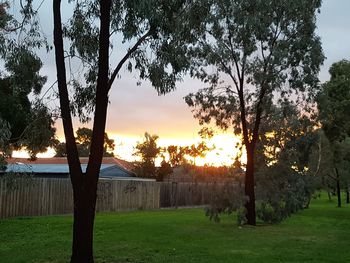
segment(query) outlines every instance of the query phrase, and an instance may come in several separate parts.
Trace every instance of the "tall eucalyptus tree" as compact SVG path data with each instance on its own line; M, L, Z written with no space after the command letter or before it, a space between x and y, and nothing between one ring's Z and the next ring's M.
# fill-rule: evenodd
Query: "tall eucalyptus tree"
M163 0L134 1L118 0L105 0L75 1L74 12L66 27L62 28L61 11L61 0L53 0L54 24L54 38L58 84L60 104L66 141L67 155L74 195L74 211L73 242L71 262L93 262L93 228L95 212L97 182L102 158L108 100L108 95L123 67L139 72L140 79L149 79L160 95L175 89L175 82L181 78L183 73L189 66L189 60L182 56L185 46L180 43L177 37L185 33L189 40L191 33L189 27L194 29L199 25L198 18L190 16L186 10L196 4L196 1L176 0L169 1ZM79 115L85 121L93 112L93 128L89 159L86 172L82 171L79 161L77 147L74 137L71 112ZM81 59L85 68L84 78L83 82L73 81L68 87L65 66L64 36L69 39L70 46L68 50L69 56ZM129 45L121 57L110 57L112 45L119 41L116 47L120 52L122 45ZM70 100L69 91L73 91L74 100Z
M192 75L204 81L209 87L202 89L196 93L188 95L185 99L188 105L193 108L194 117L198 119L200 124L209 123L213 120L216 125L224 129L232 127L234 132L242 138L246 151L247 159L245 179L245 193L249 198L246 204L247 223L252 225L256 225L254 179L254 167L255 151L262 121L269 113L269 109L273 103L278 104L283 101L293 99L303 101L311 100L318 86L318 74L320 66L324 58L319 37L315 34L316 24L316 12L320 8L321 0L298 0L294 1L278 0L259 0L255 1L243 0L219 0L211 2L210 14L206 18L198 43L192 46L189 53L193 58L191 69Z

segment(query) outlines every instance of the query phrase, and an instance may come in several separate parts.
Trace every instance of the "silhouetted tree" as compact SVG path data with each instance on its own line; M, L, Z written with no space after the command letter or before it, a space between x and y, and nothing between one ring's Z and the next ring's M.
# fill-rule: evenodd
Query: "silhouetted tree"
M139 164L138 170L138 174L145 177L156 177L157 173L155 165L155 161L158 156L160 156L161 148L157 146L157 141L159 137L156 135L150 135L147 131L144 135L144 140L136 145L134 155L140 157L141 161Z
M347 150L347 142L346 138L350 135L350 118L349 114L350 104L350 61L344 60L333 64L330 69L329 72L331 76L330 80L324 84L318 98L319 119L321 123L325 135L329 141L333 156L332 167L334 168L338 202L338 206L341 207L341 169L342 163L344 162L344 158L341 153Z
M208 83L209 87L187 96L186 101L189 106L194 108L194 116L199 120L200 124L209 123L213 120L217 126L223 129L233 128L234 133L242 137L246 152L247 159L245 179L245 195L249 197L246 207L247 224L255 225L256 221L255 210L255 190L254 170L255 150L259 137L261 120L266 117L272 104L293 98L292 94L308 93L307 97L311 100L317 88L319 67L324 59L319 38L315 33L316 12L321 6L321 0L275 1L248 1L244 0L234 1L214 1L202 29L202 34L198 34L198 43L190 48L189 55L193 57L193 61L191 71L192 75ZM229 83L225 84L222 80L223 75L227 75Z
M38 31L39 26L35 11L32 5L32 1L25 1L21 2L19 17L9 13L10 3L7 1L0 3L0 62L3 67L0 71L0 120L8 126L9 135L2 145L0 151L9 157L14 149L26 149L29 153L31 158L35 159L37 153L46 151L47 147L52 146L55 135L54 121L50 112L46 105L41 101L39 95L47 78L40 75L42 64L41 60L35 53L35 49L47 45L46 41Z
M62 29L61 12L61 0L53 0L54 24L54 38L57 74L60 105L66 142L67 156L73 189L74 203L73 241L71 262L93 262L93 228L95 212L97 182L104 149L104 139L108 101L108 93L123 67L139 72L140 79L148 79L157 90L159 94L164 94L174 89L176 80L180 79L184 70L189 66L187 58L181 59L176 54L182 54L183 46L178 40L178 34L175 30L186 24L192 18L186 14L187 1L164 1L160 0L142 1L122 1L114 2L107 0L74 1L75 5L73 16L69 20L66 27ZM87 120L89 114L93 113L93 128L89 159L86 172L83 173L80 166L78 149L75 140L72 122L71 111L80 116L82 120ZM63 44L63 33L70 41L69 56L81 59L85 68L84 81L71 80L74 101L69 99L65 65L65 54ZM119 60L110 60L110 49L119 40L129 47ZM114 65L110 70L110 62Z
M169 161L173 168L174 167L179 166L184 164L188 161L185 158L187 147L183 146L169 145L166 149L166 150L169 155Z
M92 130L88 128L78 128L76 132L76 138L75 138L78 150L79 156L80 157L88 157L90 153L90 148L92 136ZM114 141L113 139L109 139L108 135L109 134L105 133L104 140L104 145L103 156L106 157L112 157L114 156L113 151L115 146ZM56 152L55 157L65 157L67 156L66 149L66 144L63 142L56 141L55 145L54 146Z

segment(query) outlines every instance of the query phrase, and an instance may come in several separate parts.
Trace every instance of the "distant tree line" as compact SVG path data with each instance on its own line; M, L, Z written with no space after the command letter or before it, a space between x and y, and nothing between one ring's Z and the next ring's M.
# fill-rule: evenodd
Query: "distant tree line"
M158 146L157 141L160 137L157 135L152 135L146 132L144 136L144 140L142 142L138 142L135 148L134 156L138 156L140 160L137 164L135 172L140 176L145 177L150 177L156 178L161 181L165 176L172 173L172 168L180 166L191 163L195 166L196 162L196 158L200 157L204 158L207 152L213 149L208 146L204 140L203 140L197 144L193 144L189 146L184 146L170 145L166 147L162 147ZM155 162L157 158L163 158L159 168L156 167ZM192 157L191 161L187 160Z
M76 136L75 138L77 146L79 156L82 157L89 157L90 153L91 142L92 136L92 130L84 127L85 128L78 128L76 131ZM109 138L107 133L105 133L104 139L103 156L106 157L112 157L114 156L113 152L115 147L114 140ZM57 140L56 140L53 146L56 152L55 157L67 157L66 144L65 142L61 142Z

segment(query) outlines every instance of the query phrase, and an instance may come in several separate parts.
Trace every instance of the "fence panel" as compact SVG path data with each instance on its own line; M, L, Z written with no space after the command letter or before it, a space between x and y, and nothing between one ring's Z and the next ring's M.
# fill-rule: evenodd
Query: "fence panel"
M8 218L22 216L32 216L51 215L68 214L73 212L73 208L72 187L69 179L60 179L37 178L30 180L17 180L11 183L4 179L0 179L0 218ZM155 209L159 208L160 183L150 182L126 180L119 181L117 180L100 180L98 184L97 201L96 211L113 211L143 209Z
M199 183L183 182L162 182L127 180L109 180L101 179L98 184L96 211L114 211L144 209L157 209L161 207L169 207L208 205L216 194L219 193L223 184L210 182ZM5 179L0 179L0 218L8 218L22 216L30 216L51 215L68 214L73 212L72 186L69 179L36 178L31 180L18 180L10 186Z
M160 190L160 207L167 207L190 206L207 205L213 197L214 193L214 188L222 187L223 184L216 184L209 182L200 183L178 182L162 182Z

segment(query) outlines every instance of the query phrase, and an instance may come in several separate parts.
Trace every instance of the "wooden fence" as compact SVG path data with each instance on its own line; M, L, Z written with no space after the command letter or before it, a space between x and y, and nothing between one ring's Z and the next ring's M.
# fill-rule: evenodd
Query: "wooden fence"
M22 216L30 216L51 215L68 214L73 212L72 187L69 179L54 179L40 178L42 179L22 180L18 180L10 183L0 178L0 218L6 218ZM159 199L160 191L160 185L155 182L146 181L120 180L100 180L98 186L97 211L114 211L138 209L156 209L160 207Z
M197 183L162 182L127 180L108 180L100 179L98 186L96 211L117 211L143 209L157 209L163 207L196 206L209 204L214 197L220 190L223 184L213 183ZM72 187L69 179L36 178L27 180L18 180L10 182L0 178L0 219L23 216L53 215L68 214L73 212Z
M208 205L215 197L214 195L218 193L224 186L224 183L208 182L191 182L193 183L185 182L162 182L160 189L160 206L163 207L195 206L204 205Z

